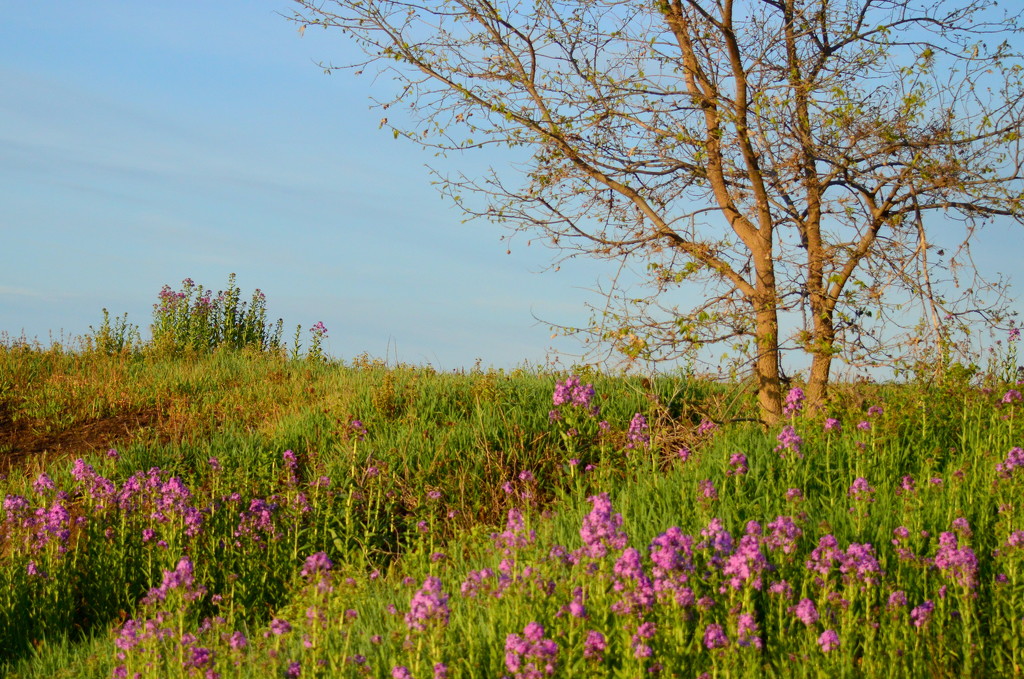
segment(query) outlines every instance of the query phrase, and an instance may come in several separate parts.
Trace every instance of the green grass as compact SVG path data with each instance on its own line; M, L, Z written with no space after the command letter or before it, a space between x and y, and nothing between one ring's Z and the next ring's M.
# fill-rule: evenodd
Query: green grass
M794 417L803 456L777 451L779 431L732 420L750 415L751 397L737 387L678 377L645 380L590 373L601 415L563 406L561 422L549 419L556 376L530 370L447 373L361 358L346 365L243 350L174 355L150 350L116 353L0 345L0 408L20 437L7 444L18 448L40 431L52 436L152 408L159 415L141 428L93 440L79 454L20 458L0 483L0 495L25 497L29 510L5 509L0 531L0 645L10 650L2 670L7 676L110 676L120 664L145 676L201 676L213 666L221 676L281 676L297 661L304 676L391 676L393 666L405 666L419 679L443 661L452 677L512 675L505 658L507 637L538 621L558 645L557 676L639 677L660 662L661 676L879 676L1001 676L1021 671L1022 552L1006 543L1022 526L1019 499L1024 479L999 477L995 468L1021 440L1018 405L1000 403L1006 384L987 391L965 383L839 386L827 411ZM597 493L607 493L650 578L649 544L673 525L694 538L694 569L686 576L695 596L717 599L711 609L663 600L628 614L614 612L631 585L613 572L622 551L572 564L551 556L555 545L571 552L582 547L580 527ZM762 587L730 585L719 554L695 547L714 518L739 542L753 520L764 530L778 516L790 516L801 531L790 554L762 547L773 569L760 574ZM834 570L817 583L805 564L826 534L841 548L868 543L882 572L871 585ZM938 537L962 517L971 529L958 538L978 559L972 588L934 566ZM411 598L429 576L439 576L449 597L450 619L417 632L405 624ZM59 505L69 510L68 535L39 546L33 511ZM144 640L120 657L115 641L127 620L153 621L171 637ZM166 602L142 601L185 556L193 565L194 584L169 590ZM328 592L299 573L307 556L324 551L334 563ZM523 511L522 544L506 552L493 540L513 508ZM739 613L755 615L763 648L736 645ZM629 422L639 412L650 422L651 445L627 448ZM486 568L485 589L503 588L502 595L464 596L459 584ZM801 597L814 600L822 620L807 628L789 610ZM608 643L602 662L583 657L587 632L600 630ZM643 622L653 623L652 658L638 657L636 636ZM731 645L709 651L703 637L710 625L723 625ZM936 604L931 621L919 628L910 623L909 611L927 600ZM874 488L869 501L850 497L850 485L861 476ZM578 588L586 598L587 619L565 613ZM824 654L817 640L826 629L837 631L841 647ZM133 477L152 489L118 504ZM768 586L785 579L794 590L792 600L768 593ZM57 489L37 494L32 484L45 470ZM749 471L731 475L730 455L744 453ZM195 647L213 651L210 666L186 657ZM289 620L292 632L271 634L272 619ZM246 649L229 647L233 631L249 637ZM709 416L722 426L702 435L697 426ZM841 420L842 432L823 431L825 416ZM889 608L888 597L901 590L909 605ZM891 543L899 526L911 534L900 546ZM901 558L897 546L912 550L915 559ZM95 469L72 468L78 456ZM718 497L704 497L708 481ZM293 470L283 452L295 453Z

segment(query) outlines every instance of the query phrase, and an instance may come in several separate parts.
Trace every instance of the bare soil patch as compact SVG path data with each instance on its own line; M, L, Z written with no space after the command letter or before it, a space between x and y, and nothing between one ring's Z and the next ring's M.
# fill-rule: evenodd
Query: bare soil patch
M130 442L141 430L157 426L160 420L159 410L155 407L121 413L110 416L77 423L62 431L47 431L42 422L22 419L15 421L10 403L0 402L0 473L7 474L14 468L41 457L47 461L57 458L107 450L119 443Z

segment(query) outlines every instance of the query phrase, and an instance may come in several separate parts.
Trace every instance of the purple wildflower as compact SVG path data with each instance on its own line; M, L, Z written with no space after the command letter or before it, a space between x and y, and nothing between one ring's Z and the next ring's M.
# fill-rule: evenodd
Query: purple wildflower
M830 629L821 634L818 639L818 643L823 653L827 653L839 647L840 643L838 635L835 630Z
M790 608L790 612L794 614L797 618L807 626L810 626L819 620L819 615L814 603L810 598L802 598L798 604Z
M589 660L595 660L599 662L603 661L603 654L607 648L607 644L604 635L600 632L593 630L589 630L584 645L584 657Z
M591 384L583 385L578 377L571 376L562 383L556 382L555 389L553 395L553 404L557 406L566 405L571 405L579 407L589 407L596 393L594 388Z
M655 594L662 599L674 599L678 606L692 605L692 590L684 586L693 570L693 537L683 533L678 527L673 526L653 540L650 546L650 558L653 565L653 578Z
M320 585L322 590L330 578L330 571L334 564L325 552L317 552L307 557L301 571L301 575L311 581Z
M282 458L286 467L293 472L297 471L298 465L297 456L291 449L283 451Z
M201 511L194 507L185 507L181 509L181 514L184 520L185 530L186 535L193 537L199 534L201 531L203 520L203 515Z
M735 590L740 589L745 582L750 582L754 589L760 590L762 586L761 573L769 569L768 561L760 550L758 537L754 535L744 535L740 540L736 551L728 557L722 572L724 576L729 576L729 586Z
M834 432L838 433L841 432L841 424L839 420L835 418L827 418L824 423L824 431L829 432Z
M516 679L539 679L553 675L557 668L558 645L554 640L544 638L545 629L538 622L530 622L524 629L523 636L512 634L507 635L505 648L506 652L505 661L506 667Z
M239 631L235 631L228 637L228 644L231 649L238 650L245 648L248 644L247 638L243 632Z
M1024 467L1024 449L1017 447L1013 447L1008 453L1004 461L996 465L996 471L999 476L1003 478L1009 478L1016 467Z
M624 447L629 450L639 447L646 447L649 445L650 437L648 430L648 424L646 418L640 413L635 413L630 423L627 433L628 444Z
M145 631L141 622L134 619L128 619L123 625L118 636L114 641L114 645L122 651L129 651L143 641L145 635Z
M693 537L682 533L680 528L673 526L653 540L650 546L650 557L655 569L655 574L677 571L693 571L692 552Z
M279 618L273 618L270 623L269 628L271 633L278 636L284 635L291 631L292 628L290 624L287 620Z
M188 668L195 668L212 667L214 660L214 653L211 649L197 646L193 646L190 650L190 657L185 660L183 664ZM286 676L293 677L299 677L298 673L292 675L287 673ZM298 665L298 663L293 664Z
M408 668L400 665L401 666L394 666L391 671L391 675L392 679L413 679L413 676Z
M789 416L801 412L803 407L803 403L805 396L804 391L798 387L793 387L788 393L785 399L785 403L783 409L783 414Z
M654 637L657 630L657 625L653 622L648 621L640 624L631 638L631 644L633 651L634 658L641 659L653 656L653 650L647 642Z
M279 508L278 503L256 498L250 501L248 510L240 512L240 521L234 533L235 537L248 536L258 544L263 544L266 537L276 538L279 534L275 520L275 516Z
M750 613L744 613L738 616L737 627L737 643L742 647L753 647L758 649L762 648L763 642L759 635L759 629L754 615Z
M868 544L851 543L845 552L839 556L839 570L843 574L845 583L860 583L868 585L877 585L882 575L882 570L874 554L872 546Z
M952 528L961 536L965 538L971 537L972 533L969 523L966 518L960 517L954 519L952 522Z
M348 423L349 433L355 437L357 441L364 441L368 433L364 424L361 420L353 419Z
M821 537L817 547L811 552L811 557L805 564L807 569L817 572L820 576L827 576L830 572L835 564L843 554L838 546L838 542L835 537L830 534Z
M71 473L73 477L80 482L84 482L93 479L97 474L93 466L88 464L83 459L79 458L74 461Z
M797 433L794 427L790 425L786 425L782 430L777 437L779 444L774 450L780 453L780 457L785 458L785 451L790 451L799 458L803 457L800 451L802 439Z
M633 548L626 548L615 563L613 569L616 579L613 586L614 590L621 593L622 597L612 605L612 609L616 614L625 615L639 611L651 609L655 602L655 593L653 583L646 574L643 569L639 552Z
M42 472L33 483L33 489L36 494L43 495L48 491L54 490L55 485L50 476L44 472Z
M765 539L765 544L772 550L780 549L784 554L790 554L795 551L797 539L802 535L802 530L798 527L790 516L780 515L774 520L770 522L767 527L769 532Z
M573 592L573 599L563 610L568 612L572 617L582 619L587 617L586 607L583 602L583 597L584 595L582 587L576 587Z
M291 661L285 671L285 676L289 679L296 679L301 676L301 663L298 661Z
M898 590L891 593L887 602L887 608L890 610L894 610L898 608L908 606L908 600L905 591L901 590Z
M422 588L416 592L410 602L410 611L405 616L405 622L410 629L416 631L424 630L429 623L436 621L443 625L448 625L450 610L448 604L449 596L443 592L440 579L434 576L428 576L424 581Z
M709 479L705 479L699 482L698 487L699 492L703 499L712 501L718 499L718 494L713 482Z
M873 496L875 489L870 486L866 478L862 477L857 477L848 489L848 496L855 501L874 502Z
M150 589L146 597L141 600L145 604L151 604L165 601L168 595L174 590L179 589L183 591L185 600L190 601L195 600L205 594L205 587L196 587L194 583L193 566L191 561L187 558L181 558L174 570L163 570L162 585Z
M927 600L922 604L916 607L911 611L910 616L913 625L919 628L924 626L928 621L934 608L934 604L931 600Z
M490 536L497 546L501 548L506 555L510 555L516 550L532 544L536 538L536 534L534 530L527 531L521 510L513 508L508 511L506 530L501 533L494 533Z
M640 659L652 657L653 653L653 649L648 644L641 642L633 643L633 652L634 658Z
M1021 392L1015 389L1009 389L1004 395L1000 401L1004 404L1010 404L1021 401L1024 397Z
M697 435L702 436L713 432L718 429L718 425L713 422L705 419L701 421L696 430Z
M730 456L729 461L729 470L725 473L729 476L737 476L746 474L748 471L747 457L742 453L735 453Z
M639 625L634 635L634 640L641 639L649 640L654 636L657 630L657 625L653 622L647 621Z
M434 679L448 679L448 666L444 663L439 662L434 665L433 669L433 673Z
M709 523L707 527L701 531L701 536L705 538L697 547L702 549L711 548L714 553L711 559L712 563L717 566L722 563L722 558L732 552L734 543L731 534L725 529L721 520L717 518L713 518Z
M486 568L478 571L470 571L466 579L461 585L460 590L463 596L469 598L476 597L480 591L485 586L487 581L494 577L494 572L490 569Z
M793 595L793 591L791 585L785 580L781 580L771 584L768 589L769 594L781 596L786 599L791 599Z
M940 545L934 558L934 564L942 573L962 586L972 588L977 584L978 561L974 552L969 548L959 548L957 534L950 532L942 532L939 538Z
M22 496L13 494L6 494L3 504L4 509L7 514L6 520L11 521L22 518L27 514L30 504L26 498Z
M612 505L606 492L589 498L593 506L591 512L584 518L580 533L584 543L583 551L587 556L597 559L602 558L611 550L623 550L628 542L628 536L621 530L622 520L621 514L612 514Z
M729 641L722 626L712 622L706 629L703 638L703 644L709 650L720 648L727 646Z
M59 552L66 553L71 533L72 518L70 513L60 501L62 494L58 493L58 501L48 508L37 508L34 513L34 519L26 516L29 505L25 499L19 496L7 496L4 503L8 513L7 521L11 521L21 518L23 526L34 527L35 531L32 537L32 547L34 551L39 551L52 541L56 540Z

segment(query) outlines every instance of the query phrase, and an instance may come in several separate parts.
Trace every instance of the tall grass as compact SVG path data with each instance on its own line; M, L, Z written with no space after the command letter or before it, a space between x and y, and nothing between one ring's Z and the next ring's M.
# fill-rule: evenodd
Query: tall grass
M1020 671L1023 594L1019 401L1010 388L988 390L961 383L940 388L866 387L817 414L794 411L786 429L766 431L752 424L717 425L705 417L714 403L728 402L719 384L663 378L650 382L597 375L575 382L531 371L445 373L360 359L351 365L291 360L279 354L227 351L178 357L152 353L78 353L7 346L0 351L6 408L53 432L87 419L151 405L164 413L158 423L107 451L20 467L0 483L5 500L0 547L0 647L10 649L4 671L10 676L407 676L803 676L1000 676Z
M376 677L1003 676L1021 673L1024 606L1024 535L1020 505L1024 481L1015 344L982 376L968 367L904 385L838 385L826 410L805 413L800 389L790 391L785 425L767 431L746 417L754 403L742 387L683 377L633 378L582 371L575 376L530 370L441 373L428 367L390 366L363 355L346 364L325 356L326 327L316 324L303 354L298 332L290 353L280 344L280 325L268 324L262 292L245 304L233 278L219 295L187 280L179 292L166 287L154 308L153 339L143 342L126 317L109 317L77 348L0 341L0 454L11 462L0 482L0 674L13 677L372 676ZM23 454L62 437L84 442L74 455Z

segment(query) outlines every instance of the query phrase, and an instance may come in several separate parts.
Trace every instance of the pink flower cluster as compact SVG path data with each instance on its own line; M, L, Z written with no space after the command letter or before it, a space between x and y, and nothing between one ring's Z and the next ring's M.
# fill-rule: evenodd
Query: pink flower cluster
M544 638L545 632L544 627L536 621L526 624L522 636L513 633L507 636L505 662L507 668L515 679L538 679L553 676L557 668L558 645L554 640Z

